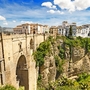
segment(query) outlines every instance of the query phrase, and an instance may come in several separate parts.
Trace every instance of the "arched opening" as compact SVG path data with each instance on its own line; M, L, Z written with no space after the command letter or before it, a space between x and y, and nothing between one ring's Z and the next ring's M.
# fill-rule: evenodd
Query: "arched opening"
M30 41L30 49L33 49L34 47L34 42L32 38Z
M24 86L25 90L29 90L28 79L28 70L25 56L24 55L20 56L20 57L17 64L16 71L17 78L16 78L19 83L19 86Z
M36 33L34 29L33 34L35 34Z

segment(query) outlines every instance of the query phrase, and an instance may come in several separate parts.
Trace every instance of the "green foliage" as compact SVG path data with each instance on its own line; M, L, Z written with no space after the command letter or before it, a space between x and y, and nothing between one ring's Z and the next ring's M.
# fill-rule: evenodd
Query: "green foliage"
M50 41L46 40L46 41L41 43L37 49L38 50L34 53L34 57L36 61L36 66L42 66L44 63L44 58L46 55L46 54L50 52L50 44L51 46Z
M63 38L63 36L61 36L57 35L56 38L56 40L59 39Z
M54 82L49 82L49 86L48 84L47 88L43 87L45 89L37 89L40 90L80 90L79 87L75 86L74 87L74 82L73 81L63 77L59 79Z
M55 62L55 64L57 68L57 72L62 73L63 69L63 67L62 67L64 63L64 60L61 60L58 56L54 56Z
M56 79L58 79L63 70L63 66L65 57L65 46L69 47L70 55L72 51L71 50L71 46L74 47L80 47L84 49L85 49L87 55L88 52L90 52L90 38L84 38L80 37L72 38L68 38L63 36L59 37L61 36L57 36L56 39L56 40L61 39L62 39L64 44L61 45L61 47L58 43L57 46L58 44L59 55L54 56L56 67L57 72L58 74L59 72L59 76L57 77L57 73L56 75L57 78ZM48 87L44 87L41 82L40 87L38 87L38 90L83 90L87 89L85 90L90 90L89 85L90 87L90 75L86 73L83 73L78 76L79 78L73 82L73 80L70 80L66 78L62 78L58 80L54 81L56 82L49 83L49 86ZM53 47L56 46L54 42L55 38L54 40L52 36L50 36L47 41L46 41L42 43L41 43L39 47L35 53L35 58L37 59L35 59L38 65L42 65L44 63L44 59L45 55L49 53L50 49L50 46L52 43ZM41 80L41 77L40 78Z
M89 41L87 48L88 46L88 52L90 52L90 43Z
M38 77L38 81L41 81L41 74L39 74Z
M62 39L64 43L65 47L67 44L69 48L70 46L75 47L79 47L84 48L86 53L90 52L90 38L83 38L79 36L80 37L72 38L68 38L63 36L59 37L61 36L57 36L56 39L57 40L58 39ZM59 56L62 58L60 59L64 59L64 56L65 48L64 48L60 46L58 46L59 52L60 50ZM52 38L50 40L54 42L53 37L49 37Z
M86 38L78 37L74 40L79 42L75 43L77 44L73 43L76 44L73 46L77 46L75 45L79 46L85 49L86 53L90 52L90 38Z
M73 86L74 84L75 83L71 80L64 77L62 77L62 78L58 80L59 87L60 86Z
M60 46L58 46L59 54L60 58L63 59L64 59L65 55L65 49Z
M76 38L77 39L72 39L66 38L64 42L65 42L66 45L75 47L80 46L81 48L82 42L81 44L81 40L80 40Z
M79 74L77 81L80 82L81 80L85 80L86 78L90 76L90 75L86 73L81 73L83 74Z
M16 88L14 86L10 85L6 85L1 87L0 86L0 90L16 90Z
M90 52L90 38L85 38L86 40L86 45L85 43L86 46L85 47L87 51L87 52L85 53Z
M15 87L11 85L3 85L5 86L1 86L0 89L1 90L17 90ZM19 87L19 89L18 90L24 90L24 87Z
M83 47L81 48L85 48L86 38L78 37L75 39L78 40L79 44L78 46Z
M49 36L48 39L49 41L53 41L53 36Z
M55 40L53 37L53 36L49 36L48 38L48 42L49 40L53 46Z
M82 90L87 90L88 88L88 84L84 83L80 83L79 88Z
M71 46L74 47L80 47L85 49L86 53L90 52L90 38L86 38L78 37L74 39L66 38L64 40L65 45Z
M23 86L20 86L18 90L25 90Z
M37 83L37 90L46 90L46 88L41 81L42 80L38 80Z
M70 24L69 34L69 38L72 38L72 26Z
M39 90L90 90L90 75L86 73L81 74L79 75L80 77L78 78L82 77L80 80L80 81L68 79L64 77L59 78L59 79L54 82L49 82L49 86L47 86L47 89L44 87L42 88L44 89L37 89Z
M90 74L84 73L83 73L79 75L77 81L79 84L79 88L82 90L90 90L90 86L89 88L90 84Z
M80 87L70 86L60 86L55 90L82 90L78 88Z

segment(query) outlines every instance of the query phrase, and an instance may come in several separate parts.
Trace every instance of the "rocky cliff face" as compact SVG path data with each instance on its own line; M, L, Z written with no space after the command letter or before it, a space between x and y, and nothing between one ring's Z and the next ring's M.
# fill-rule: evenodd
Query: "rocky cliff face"
M72 47L72 51L71 49L72 53L70 57L70 49L67 45L65 46L64 46L63 41L62 39L59 39L55 41L54 42L51 47L51 52L50 54L45 56L44 60L45 60L44 64L40 67L40 73L42 78L42 82L46 87L48 84L48 82L53 81L55 81L57 73L57 69L55 63L55 59L54 57L59 55L60 51L59 52L58 46L62 47L65 47L65 56L64 63L62 67L63 67L63 71L62 74L59 74L64 76L67 77L75 76L83 72L89 72L90 70L90 53L85 54L85 50L82 48L78 46L76 47Z
M45 86L48 85L48 82L53 81L55 81L56 71L55 61L53 56L48 57L50 56L45 56L45 60L44 65L43 64L40 68L40 72L42 79L43 86L44 84Z
M63 66L63 70L64 68L63 73L63 75L69 77L77 75L83 72L90 72L90 54L89 53L85 54L85 50L83 48L79 47L74 47L72 48L72 52L71 61L70 58L70 51L68 47L65 52L66 54L65 53L66 57L66 61L64 65Z
M40 67L39 72L40 70L40 74L42 79L41 79L44 86L47 86L49 82L54 81L55 81L57 72L56 68L57 70L55 63L55 58L53 57L58 56L59 52L58 47L58 45L62 46L63 42L62 40L57 40L56 42L55 40L51 46L51 51L48 56L47 54L44 59L44 64Z
M83 48L79 47L73 47L72 52L72 58L73 62L75 62L83 58L85 54L85 50Z

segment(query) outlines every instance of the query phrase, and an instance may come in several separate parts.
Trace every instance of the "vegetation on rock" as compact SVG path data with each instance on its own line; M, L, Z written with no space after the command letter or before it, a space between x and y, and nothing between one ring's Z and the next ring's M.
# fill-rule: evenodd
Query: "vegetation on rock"
M59 79L54 82L50 82L48 86L47 87L39 88L37 89L40 90L90 90L90 86L89 88L90 84L90 75L86 73L81 73L83 74L80 74L76 80L68 79L64 77L63 77Z
M59 53L59 57L62 59L64 59L65 55L65 51L64 48L59 45L58 47Z
M9 85L4 85L6 86L2 86L1 85L0 90L15 90L17 89L13 86Z
M57 73L56 74L56 78L58 78L63 71L63 67L62 67L64 63L64 60L60 59L60 57L58 56L54 56L56 68Z
M11 85L3 85L5 86L0 86L0 90L17 90L15 87ZM23 87L20 87L18 90L24 90Z
M48 53L49 55L50 49L50 42L51 41L47 40L46 41L41 43L37 49L38 50L34 53L34 57L36 61L36 66L42 66L44 63L44 58Z
M67 37L72 38L72 26L70 24L69 35L69 36Z
M36 49L38 50L34 53L34 57L36 61L37 65L38 66L42 66L44 63L44 57L48 54L52 55L51 54L52 51L51 46L53 47L53 50L57 48L57 49L59 53L56 55L54 50L54 54L52 54L55 60L56 70L57 72L56 77L56 81L54 82L49 82L49 85L46 87L43 86L41 82L38 82L38 90L90 90L90 75L85 73L79 75L78 77L79 78L75 80L71 80L63 77L59 78L63 71L63 65L65 61L66 57L65 56L66 47L70 48L69 49L69 54L72 54L72 48L74 47L78 48L76 47L80 48L79 47L85 50L85 55L90 52L90 38L75 37L71 37L72 31L72 30L68 33L70 33L70 37L69 38L67 37L61 36L57 36L55 40L52 36L51 36L44 42L40 44L40 46ZM58 43L57 44L58 40L62 40L63 41L62 44ZM41 79L41 77L39 74L39 78ZM69 59L71 59L70 57Z

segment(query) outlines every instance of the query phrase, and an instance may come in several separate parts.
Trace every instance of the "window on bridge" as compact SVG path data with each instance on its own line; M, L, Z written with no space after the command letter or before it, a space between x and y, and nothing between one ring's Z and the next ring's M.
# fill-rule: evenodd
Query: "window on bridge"
M32 38L30 41L30 49L34 49L34 40Z
M19 52L23 51L22 50L22 42L20 42L18 43L19 47Z

